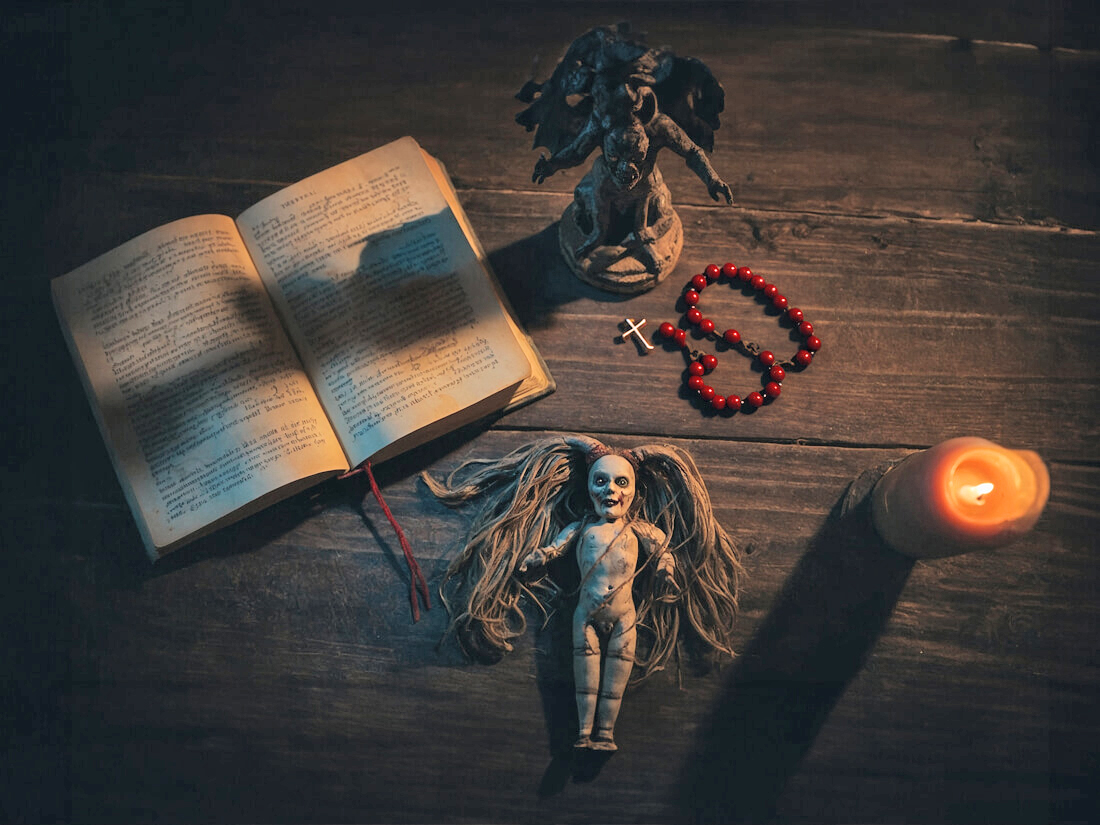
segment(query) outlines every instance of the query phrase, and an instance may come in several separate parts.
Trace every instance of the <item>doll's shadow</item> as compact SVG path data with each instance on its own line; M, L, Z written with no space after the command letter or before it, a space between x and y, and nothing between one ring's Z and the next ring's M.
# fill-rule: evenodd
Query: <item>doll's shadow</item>
M614 753L573 748L577 733L578 721L572 664L572 618L575 601L562 597L537 635L535 649L536 674L546 725L551 760L544 773L538 789L539 796L543 798L557 794L571 782L582 783L594 780ZM550 572L567 593L579 584L575 564L568 560L560 560Z
M571 658L571 624L568 618L573 611L558 610L540 635L546 639L536 649L537 676L547 727L551 760L544 773L538 789L538 795L543 798L559 794L570 782L581 783L593 781L614 753L574 748L578 721Z
M570 753L556 753L545 771L538 790L540 799L556 795L564 789L570 781L579 784L595 780L604 766L614 754L607 752L584 750L574 750Z
M729 672L680 779L678 806L685 820L697 822L764 822L773 817L778 799L851 679L858 673L890 617L915 562L883 545L870 522L869 492L884 468L875 468L854 481L784 585L766 619Z

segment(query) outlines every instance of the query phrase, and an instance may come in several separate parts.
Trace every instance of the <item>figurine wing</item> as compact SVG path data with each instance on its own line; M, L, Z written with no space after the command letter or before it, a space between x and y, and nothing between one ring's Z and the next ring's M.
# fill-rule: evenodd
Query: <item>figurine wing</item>
M620 36L618 27L597 27L583 34L572 43L548 79L543 84L529 80L515 97L528 105L514 119L528 131L535 131L533 148L544 147L554 154L571 143L581 131L591 115L593 103L589 93L592 77L603 50Z
M651 83L649 47L630 38L631 32L629 23L621 22L609 27L596 27L577 38L570 46L547 81L542 84L529 80L516 96L529 106L516 116L516 121L530 131L535 130L533 148L544 147L554 155L571 144L585 127L596 108L592 93L593 83L627 82L636 70L642 73L631 81Z
M516 115L516 122L535 133L532 148L544 147L554 154L570 144L580 132L588 121L592 110L592 99L586 95L576 104L570 104L567 95L556 93L550 80L540 86L541 92L526 109Z
M708 152L713 151L714 133L720 126L720 115L724 108L724 89L705 64L694 58L677 57L666 53L661 61L654 90L657 95L659 110L674 120L698 146Z

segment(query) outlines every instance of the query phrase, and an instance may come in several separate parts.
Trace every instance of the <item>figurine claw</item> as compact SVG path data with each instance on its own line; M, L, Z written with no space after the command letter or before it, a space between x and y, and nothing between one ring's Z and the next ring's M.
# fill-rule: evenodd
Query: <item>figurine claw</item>
M554 174L555 169L551 160L541 153L540 158L536 163L532 178L533 182L541 184L549 177Z
M725 201L727 205L733 205L733 195L731 187L720 180L716 185L711 188L710 192L711 198L717 202Z

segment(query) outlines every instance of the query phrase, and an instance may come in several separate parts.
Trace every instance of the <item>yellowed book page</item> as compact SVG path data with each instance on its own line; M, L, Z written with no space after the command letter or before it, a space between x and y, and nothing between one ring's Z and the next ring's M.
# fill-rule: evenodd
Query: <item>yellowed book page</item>
M486 253L458 199L449 175L438 160L425 153L425 160L444 196L457 218L468 241L481 262L483 267L508 315L509 323L518 342L531 366L531 373L513 392L504 409L509 410L545 395L557 387L541 355L525 331L521 328L509 303L495 276Z
M530 374L530 366L491 283L429 170L414 139L405 138L310 177L267 198L244 212L237 222L352 464L380 455L389 444L413 445L410 435L444 419L454 426L464 423L462 412L485 415L484 402L517 385Z
M276 314L231 218L199 215L156 228L52 282L54 302L123 487L153 558L211 527L251 512L250 504L290 485L295 490L310 478L347 469L349 465Z

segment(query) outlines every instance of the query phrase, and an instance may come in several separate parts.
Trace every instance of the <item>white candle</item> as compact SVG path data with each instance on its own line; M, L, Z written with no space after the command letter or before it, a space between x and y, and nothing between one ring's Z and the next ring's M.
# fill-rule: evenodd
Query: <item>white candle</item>
M1049 473L1037 453L1027 450L1009 450L982 438L966 437L948 440L930 449L912 455L888 471L878 482L872 494L872 517L879 535L897 551L914 557L934 558L1003 545L1029 531L1039 518L1049 497Z

